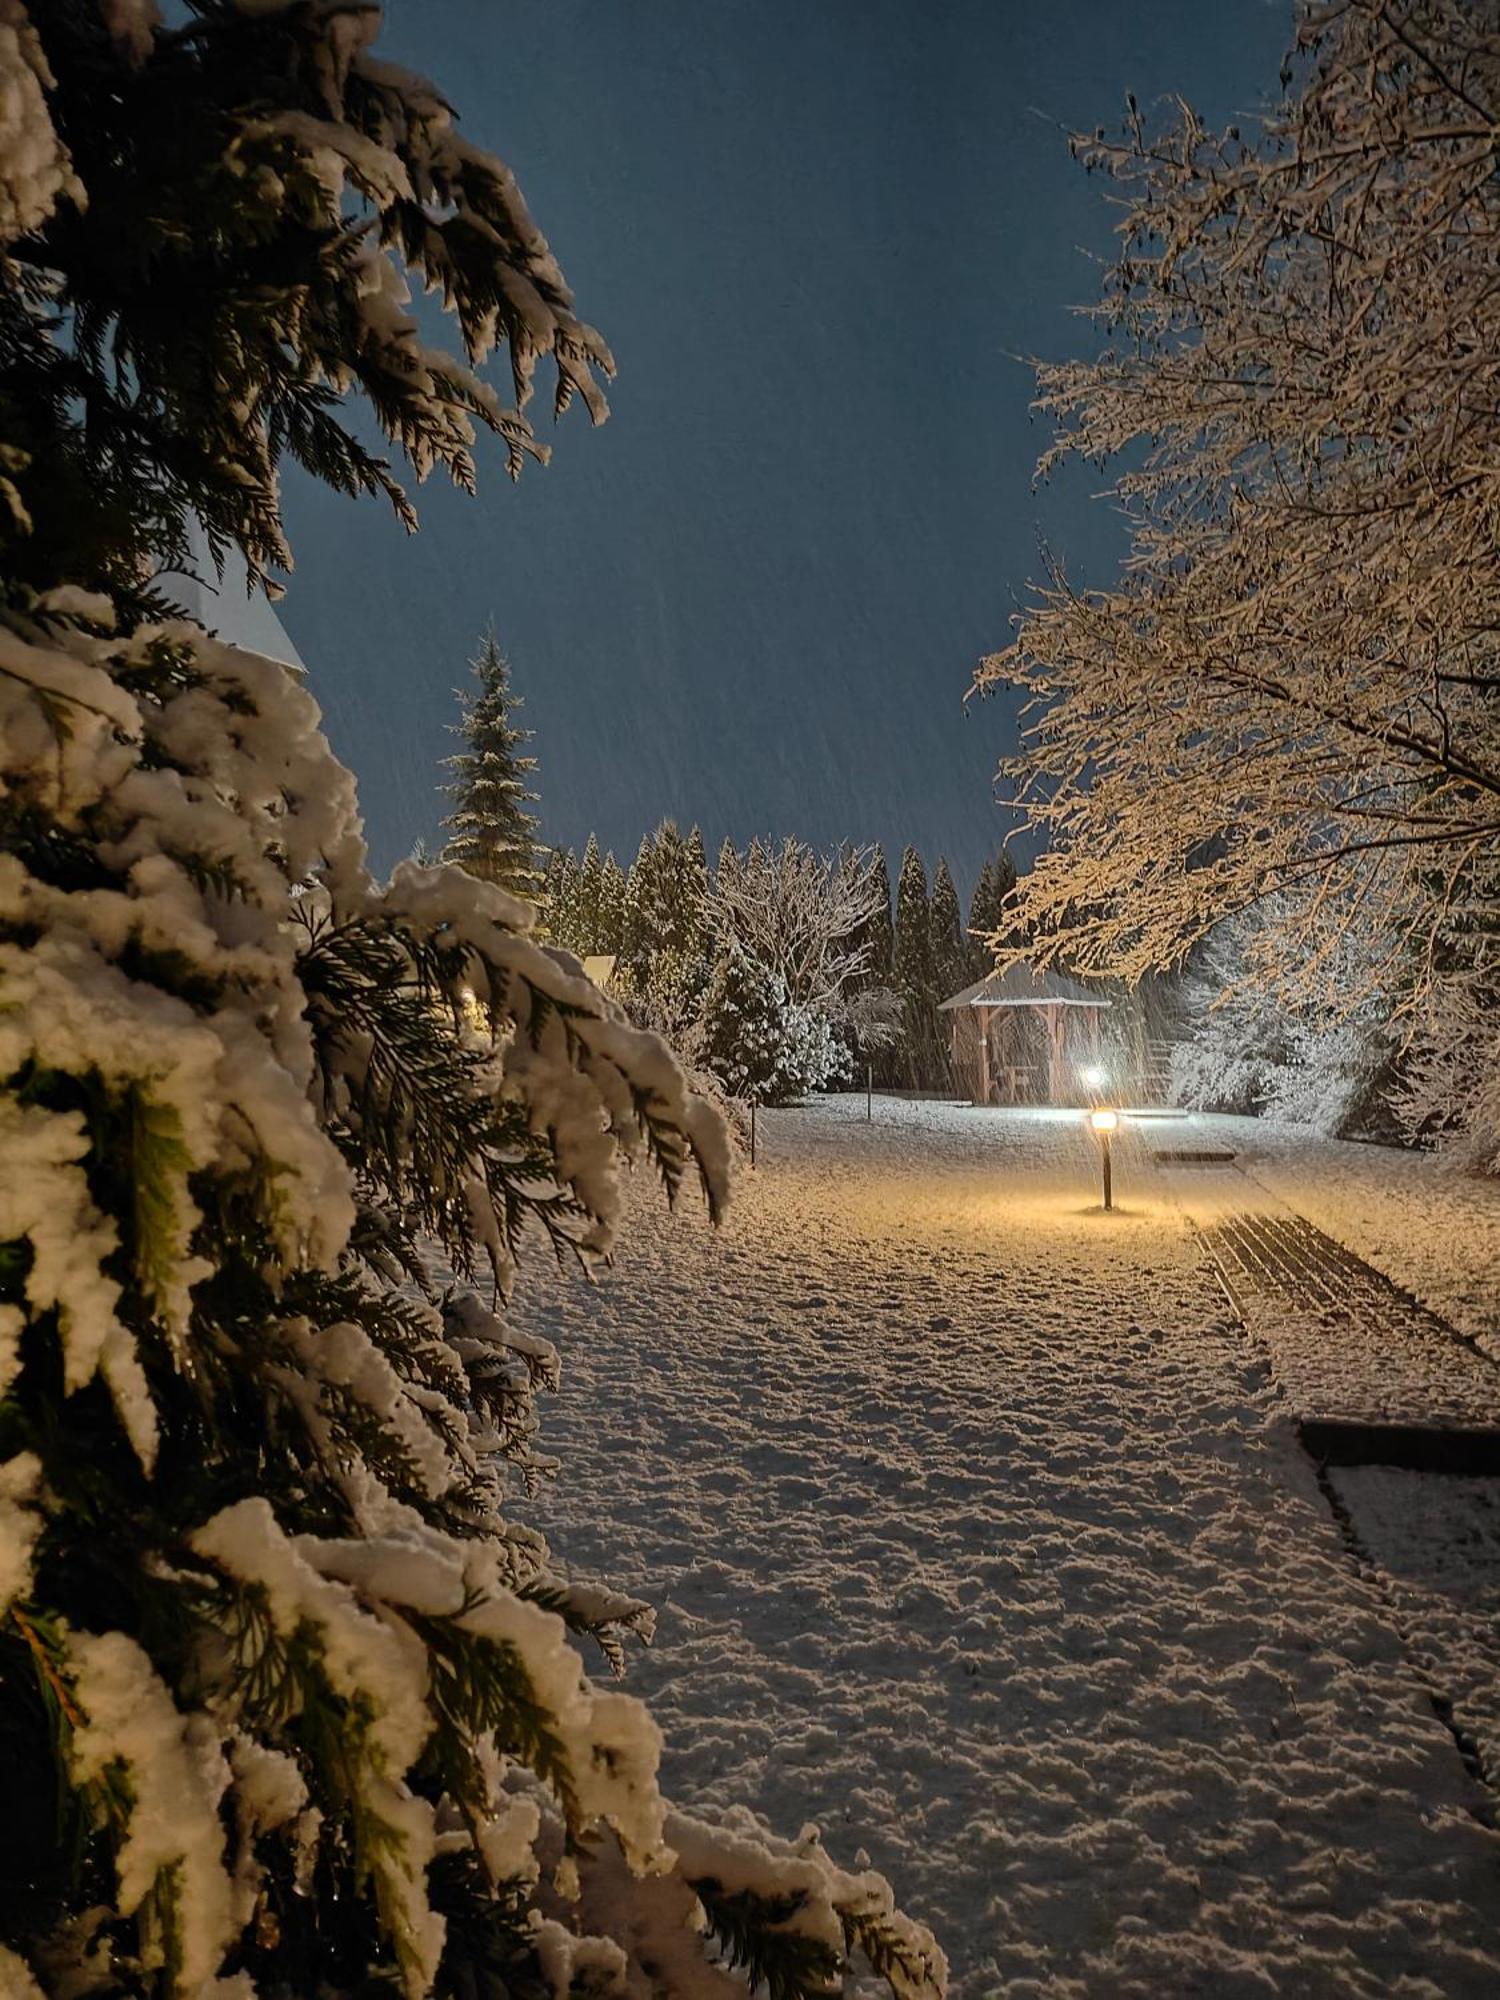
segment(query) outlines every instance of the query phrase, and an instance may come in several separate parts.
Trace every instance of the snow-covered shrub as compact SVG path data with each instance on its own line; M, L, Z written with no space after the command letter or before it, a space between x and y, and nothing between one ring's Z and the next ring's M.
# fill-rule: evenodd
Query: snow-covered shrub
M836 1089L851 1082L854 1062L849 1043L840 1026L826 1014L814 1009L793 1006L789 1011L785 1067L789 1074L800 1078L799 1093Z
M563 281L504 168L461 139L438 92L369 53L379 9L191 1L189 28L160 29L151 0L26 11L6 0L0 35L18 38L30 78L0 129L0 231L17 234L0 269L0 475L0 1507L0 1971L10 1992L137 2000L353 2000L354 1995L666 1995L827 1994L857 1948L905 1995L941 1992L942 1956L874 1875L846 1876L822 1853L672 1814L657 1785L658 1730L639 1702L589 1681L576 1640L614 1662L651 1616L641 1601L555 1577L543 1538L514 1517L518 1491L554 1469L538 1446L535 1395L558 1377L554 1350L510 1325L505 1307L527 1234L586 1266L612 1244L623 1161L650 1161L672 1195L693 1174L716 1210L727 1188L724 1130L668 1051L530 933L530 907L454 868L402 863L384 886L369 875L352 779L328 751L314 701L292 673L175 617L144 581L184 547L188 507L256 567L284 558L275 470L286 449L340 487L398 489L331 411L355 382L416 465L471 477L474 416L524 456L531 432L467 366L425 347L400 302L399 252L455 305L472 356L506 339L522 393L541 354L594 403L603 344L574 318ZM430 1247L462 1280L435 1296ZM38 138L51 90L64 99L50 145Z
M735 1099L769 1105L785 1104L809 1092L838 1086L852 1075L848 1044L828 1015L790 1000L780 975L739 950L730 947L717 965L704 1002L703 1017L690 1047Z
M1364 963L1370 941L1363 931L1334 924L1327 935L1327 957L1313 976L1290 977L1275 964L1274 930L1289 920L1278 906L1263 920L1248 916L1226 922L1199 951L1180 991L1188 1029L1171 1054L1174 1101L1197 1108L1262 1115L1280 1124L1309 1126L1325 1136L1387 1136L1394 1129L1388 1099L1397 1042L1389 1007L1371 993Z

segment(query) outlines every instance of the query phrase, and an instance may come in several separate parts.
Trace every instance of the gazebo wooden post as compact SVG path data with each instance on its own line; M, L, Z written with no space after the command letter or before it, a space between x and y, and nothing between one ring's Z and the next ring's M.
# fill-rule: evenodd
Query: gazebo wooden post
M991 1088L990 1071L990 1057L988 1033L988 1010L976 1006L972 1011L977 1022L979 1043L979 1076L980 1086L979 1103L987 1105L990 1101Z
M1065 1009L1061 1005L1054 1003L1044 1007L1049 1047L1048 1074L1048 1100L1051 1105L1058 1105L1063 1095L1064 1068L1063 1043L1063 1026Z

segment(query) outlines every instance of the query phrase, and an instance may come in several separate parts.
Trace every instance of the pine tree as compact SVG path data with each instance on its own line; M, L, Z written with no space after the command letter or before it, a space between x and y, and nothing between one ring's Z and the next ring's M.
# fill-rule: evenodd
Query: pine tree
M965 951L960 906L954 881L945 857L940 857L934 877L930 911L930 934L934 989L941 999L950 998L967 984L967 955Z
M513 717L522 704L509 683L509 668L491 630L471 666L480 689L476 697L460 691L462 721L453 727L466 741L467 749L446 761L455 778L446 789L456 808L442 823L451 830L442 859L523 899L536 902L541 890L537 816L527 809L539 796L527 787L538 760L521 752L534 733L516 726Z
M932 928L925 870L917 849L906 848L897 884L894 935L894 977L903 1012L905 1064L910 1087L929 1090L937 1085L941 1069L936 1013L937 995L932 956Z
M765 1985L798 2000L835 1990L850 1940L912 1991L938 1992L941 1959L873 1877L841 1875L813 1842L751 1846L668 1812L656 1783L657 1734L639 1703L595 1691L568 1636L593 1634L609 1661L649 1614L636 1599L559 1580L541 1539L508 1518L516 1483L540 1476L535 1393L556 1381L556 1354L512 1328L503 1305L528 1235L576 1260L604 1253L619 1215L619 1167L602 1134L651 1156L673 1190L695 1171L717 1207L728 1167L722 1129L655 1038L639 1034L520 927L510 906L463 870L401 862L383 887L369 873L354 792L297 677L173 617L143 582L179 555L190 510L257 570L288 559L275 498L288 453L344 491L400 489L341 419L347 390L422 472L441 464L467 484L476 418L525 455L530 430L468 366L423 344L401 304L402 265L441 293L474 357L505 341L520 392L543 356L597 409L602 343L581 323L506 170L459 135L437 90L368 53L379 10L188 3L186 28L144 5L23 7L7 9L10 121L0 142L0 533L0 831L5 867L0 1147L0 1979L7 1993L108 1991L113 2000L194 2000L206 1995L582 1993L603 1963L675 1997ZM564 1853L582 1881L581 1905L541 1887ZM578 1935L583 1907L614 1933L609 1943Z

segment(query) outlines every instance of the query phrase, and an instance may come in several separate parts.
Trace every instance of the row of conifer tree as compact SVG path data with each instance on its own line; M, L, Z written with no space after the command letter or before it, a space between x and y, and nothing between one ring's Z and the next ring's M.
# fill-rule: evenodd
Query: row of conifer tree
M611 987L628 1002L642 1004L655 1025L683 1030L696 1015L730 946L714 927L712 890L715 874L742 857L727 839L713 868L697 825L684 834L670 817L646 834L627 868L591 832L583 849L543 846L530 732L516 720L521 701L511 685L508 665L492 632L473 663L478 692L460 693L462 750L449 761L451 810L442 857L538 905L546 938L583 957L612 957ZM1005 903L1016 883L1014 863L1004 851L982 865L965 910L949 862L940 855L931 875L917 847L904 849L893 892L885 852L877 846L868 853L875 908L859 941L866 961L856 985L892 996L899 1024L881 1046L849 1047L850 1066L868 1061L877 1082L891 1088L944 1089L950 1082L939 1003L984 976L993 962L987 939L1003 929ZM757 840L742 858L752 862L765 851Z

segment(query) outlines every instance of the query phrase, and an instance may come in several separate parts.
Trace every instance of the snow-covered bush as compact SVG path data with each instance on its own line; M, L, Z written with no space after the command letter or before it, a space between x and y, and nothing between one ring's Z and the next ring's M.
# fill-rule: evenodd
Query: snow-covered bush
M690 1047L735 1099L767 1105L785 1104L809 1092L834 1087L852 1075L848 1044L826 1014L792 1002L780 975L733 946L724 952L710 982L700 1023Z
M461 140L437 91L371 55L378 9L193 0L187 25L164 29L150 0L25 9L7 0L0 27L27 72L0 133L0 322L4 564L0 568L0 1767L0 1974L14 1992L140 2000L352 2000L355 1995L671 1996L827 1995L857 1949L905 1996L941 1992L942 1956L875 1875L844 1875L820 1850L673 1814L657 1787L658 1731L639 1702L589 1681L576 1640L614 1662L651 1615L639 1600L556 1578L543 1539L513 1516L519 1491L554 1469L538 1444L535 1394L557 1381L553 1349L510 1325L505 1307L527 1234L586 1265L613 1241L622 1162L650 1161L672 1195L692 1174L715 1210L727 1189L725 1134L669 1053L531 934L528 906L456 869L403 863L384 886L369 876L351 776L329 753L312 697L289 671L174 617L145 580L184 548L189 508L256 567L283 559L275 467L287 449L339 486L397 488L331 411L356 382L415 464L471 476L472 416L525 455L530 431L467 366L424 347L401 305L398 253L441 287L476 358L506 339L522 393L541 354L594 403L602 344L575 320L559 273L503 167ZM430 1245L463 1282L434 1296Z
M1388 1100L1397 1045L1388 1007L1370 990L1367 961L1371 940L1363 930L1335 923L1325 935L1327 957L1316 978L1290 978L1276 966L1276 928L1289 921L1284 909L1228 921L1199 949L1179 991L1187 1029L1172 1051L1173 1100L1197 1108L1263 1115L1277 1123L1308 1126L1327 1136L1388 1136L1394 1127Z

